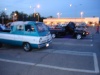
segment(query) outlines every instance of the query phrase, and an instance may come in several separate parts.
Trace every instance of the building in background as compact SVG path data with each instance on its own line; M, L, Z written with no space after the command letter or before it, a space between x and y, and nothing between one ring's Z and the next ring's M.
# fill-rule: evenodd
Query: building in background
M88 17L84 18L48 18L43 20L43 22L47 25L52 25L63 24L67 24L69 22L75 22L76 24L81 22L85 22L87 24L91 24L89 25L94 24L98 24L99 22L99 17Z

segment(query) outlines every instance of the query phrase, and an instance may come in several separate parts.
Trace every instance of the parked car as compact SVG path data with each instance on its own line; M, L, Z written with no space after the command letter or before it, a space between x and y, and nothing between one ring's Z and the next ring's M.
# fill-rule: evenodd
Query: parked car
M77 39L81 39L90 33L88 33L88 32L83 29L77 29L74 22L69 22L65 28L66 34L67 35L71 35Z
M86 23L81 23L75 27L77 28L75 29L82 30L87 30L88 26Z
M63 26L58 25L54 27L52 27L48 26L48 28L53 38L58 37L63 37L69 35L70 35L75 38L77 39L81 39L85 37L87 37L85 36L89 34L86 30L82 29L77 29L75 23L73 22L69 22L66 26L62 27Z
M23 46L23 49L26 51L30 51L34 48L37 48L48 47L52 41L52 38L49 30L45 27L44 23L40 22L26 21L17 21L12 23L11 24L11 29L9 30L4 30L0 31L0 46L1 48L3 44L7 44L14 45Z

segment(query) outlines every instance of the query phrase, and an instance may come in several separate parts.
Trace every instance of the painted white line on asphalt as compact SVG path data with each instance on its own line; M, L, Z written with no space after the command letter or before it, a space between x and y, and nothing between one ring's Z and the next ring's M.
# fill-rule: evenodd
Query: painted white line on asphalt
M91 73L100 73L96 70L94 71L92 70L88 70L80 69L68 68L55 66L48 65L42 64L31 63L27 62L19 61L10 60L6 59L1 59L0 57L0 61L12 63L22 64L25 65L29 65L33 66L42 67L48 68L61 70L72 71L78 72Z
M93 52L82 52L76 51L64 50L59 50L51 49L47 49L43 51L38 51L41 52L45 52L52 53L65 54L75 55L88 56L93 56Z
M82 52L74 51L70 51L66 50L68 51L64 50L55 50L57 51L53 51L53 53L68 54L75 55L81 55L85 56L83 55L88 56L93 56L93 61L94 59L93 63L94 61L94 71L92 70L88 70L78 69L68 68L55 66L42 64L31 63L29 62L18 61L5 59L0 58L0 61L6 62L19 64L28 65L37 66L49 68L57 69L61 70L74 71L79 72L92 73L99 73L99 69L97 57L96 53L90 52ZM54 49L50 49L48 50L53 50ZM51 51L49 51L49 52L50 52Z
M92 42L94 40L89 40Z
M96 53L90 52L80 52L76 51L64 50L57 50L55 51L56 50L52 51L53 53L66 54L76 55L89 56L93 56L94 64L95 72L98 73L99 73L99 69L98 62L97 58ZM48 50L53 50L54 49L50 49ZM48 51L47 49L46 53ZM51 51L49 51L49 52L50 52Z
M5 59L1 59L0 57L0 61L6 62L19 64L28 65L33 65L34 67L35 63L32 63L20 61L11 60Z
M48 65L41 64L37 64L36 66L48 68L51 68L61 70L72 71L76 72L80 72L91 73L97 73L95 71L91 70L86 70L78 69L70 68L60 67Z
M84 38L80 40L74 39L63 38L63 39L61 38L57 38L53 39L53 42L62 41L68 42L69 41L83 41L88 42L86 41L91 41L92 37L91 39L91 36Z
M57 51L53 51L53 53L66 54L76 55L89 56L93 56L93 53L91 52L80 52L76 51L64 50L55 50Z
M92 46L93 46L93 44L89 45Z
M97 57L96 53L93 53L94 64L95 72L98 73L99 73L99 69Z
M79 46L91 46L91 44L80 44L70 43L66 43L56 42L51 43L53 44L62 45L60 44L64 45L68 45Z

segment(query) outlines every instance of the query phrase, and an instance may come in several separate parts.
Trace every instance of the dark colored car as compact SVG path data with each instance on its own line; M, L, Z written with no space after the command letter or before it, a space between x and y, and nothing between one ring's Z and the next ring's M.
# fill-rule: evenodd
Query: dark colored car
M49 27L50 33L51 33L53 38L56 37L63 37L69 35L70 35L75 38L77 39L81 39L87 35L89 34L89 33L82 29L83 30L76 29L75 23L73 22L69 22L65 27L59 26L59 25L52 28L53 27Z
M77 39L81 39L90 33L88 33L88 32L83 29L76 29L75 23L73 22L69 22L65 28L66 35L71 35Z

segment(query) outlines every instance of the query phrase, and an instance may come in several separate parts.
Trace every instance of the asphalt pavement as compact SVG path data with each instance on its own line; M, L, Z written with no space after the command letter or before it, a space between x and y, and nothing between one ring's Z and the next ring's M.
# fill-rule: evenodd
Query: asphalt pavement
M22 47L13 46L5 45L1 48L0 49L0 75L100 75L100 41L100 34L95 33L95 27L90 27L88 29L90 33L91 34L83 39L79 40L71 38L54 38L52 44L47 48L38 49L34 49L30 52L25 52Z

